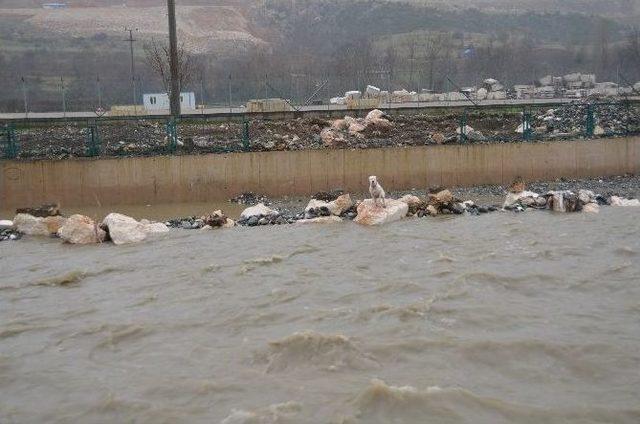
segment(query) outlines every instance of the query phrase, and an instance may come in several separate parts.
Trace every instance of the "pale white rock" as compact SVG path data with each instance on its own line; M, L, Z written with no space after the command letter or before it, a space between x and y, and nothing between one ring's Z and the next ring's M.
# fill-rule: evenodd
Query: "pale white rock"
M342 222L343 220L339 217L334 215L330 215L332 216L319 217L307 219L303 219L295 221L296 224L326 224Z
M523 198L531 197L535 199L539 197L537 193L525 190L521 192L516 193L508 192L503 205L503 209L505 207L512 206L519 202Z
M346 119L335 119L331 124L330 130L331 129L338 130L338 131L347 129L349 126L349 124Z
M340 196L334 200L330 202L326 202L321 200L315 199L311 199L308 204L305 208L305 217L310 218L314 216L309 211L319 209L323 207L327 208L332 215L338 216L351 207L353 204L349 194L345 194Z
M409 208L407 204L398 200L390 199L386 199L386 208L379 204L377 206L373 199L366 199L358 205L357 212L358 213L354 221L355 222L362 225L379 225L389 223L403 219L407 214Z
M119 245L137 243L145 240L147 236L145 225L131 217L117 213L111 213L104 218L102 225L107 228L110 237L114 244Z
M593 131L593 134L596 136L601 136L605 134L605 132L604 128L599 125L596 125Z
M253 216L270 216L280 214L276 211L266 206L262 203L257 204L257 205L247 208L242 212L240 217L243 219L247 219Z
M350 124L348 130L350 134L354 134L359 133L365 130L366 128L366 126L358 122L354 122Z
M330 206L329 202L321 201L323 200L314 199L310 199L310 200L308 204L305 208L305 217L310 218L315 215L311 214L311 210L317 210L321 208L326 208L331 212Z
M553 211L558 212L566 212L566 208L564 204L564 192L552 192L553 198L552 207Z
M33 216L29 214L17 214L13 220L14 228L19 232L26 235L35 236L49 236L50 233L46 224L44 223L43 218Z
M0 230L5 230L12 229L14 225L13 221L9 220L0 220Z
M375 98L380 96L381 91L380 88L371 85L367 85L365 92L365 94L369 97Z
M467 135L473 132L474 132L474 130L471 126L467 125L465 125L464 129L465 134L467 134ZM456 127L456 132L459 136L462 132L462 127L458 127L457 129Z
M74 214L65 221L64 225L60 227L57 233L59 237L67 243L76 244L92 244L99 243L105 240L106 236L106 232L97 226L95 222L90 218L84 215Z
M369 122L374 121L380 119L384 117L385 113L378 109L374 109L367 114L364 121Z
M599 213L600 206L596 203L588 203L583 206L582 211L586 213L595 213L595 214Z
M579 201L583 204L591 203L595 201L596 196L594 192L589 190L580 189L578 192L578 197Z
M358 122L358 119L355 118L347 115L347 116L344 117L345 127L344 129L348 129L350 125L351 125Z
M169 227L165 224L164 223L154 222L155 223L144 224L144 231L148 234L157 234L166 233L170 231Z
M236 224L237 223L233 220L229 218L228 217L224 225L223 223L222 229L223 228L231 228L235 226Z
M616 196L611 196L610 201L611 206L626 207L636 207L640 206L640 200L636 199L627 199Z

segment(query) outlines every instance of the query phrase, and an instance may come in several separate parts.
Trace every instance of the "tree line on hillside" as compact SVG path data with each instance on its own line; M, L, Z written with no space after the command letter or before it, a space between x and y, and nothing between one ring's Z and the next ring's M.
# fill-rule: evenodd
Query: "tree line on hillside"
M290 1L270 0L250 18L254 25L271 30L268 46L238 46L234 55L188 55L189 75L183 82L183 91L195 91L198 103L238 105L251 98L284 97L300 102L333 96L371 84L386 90L454 90L450 80L460 86L473 85L490 76L506 84L529 83L547 74L560 75L571 72L596 73L600 79L624 83L640 81L640 29L624 26L603 18L579 15L545 14L489 14L474 9L462 12L443 11L371 0L348 2L321 0L306 3L304 8L295 8ZM31 111L61 110L63 97L67 110L91 110L116 104L130 104L132 100L129 53L125 42L102 34L87 39L43 40L28 44L36 48L17 50L0 50L0 79L6 83L0 101L0 112L23 111L25 93ZM150 54L154 41L147 37L144 50L137 44L135 85L138 103L144 93L165 92L166 76ZM155 44L155 52L162 52L162 47Z

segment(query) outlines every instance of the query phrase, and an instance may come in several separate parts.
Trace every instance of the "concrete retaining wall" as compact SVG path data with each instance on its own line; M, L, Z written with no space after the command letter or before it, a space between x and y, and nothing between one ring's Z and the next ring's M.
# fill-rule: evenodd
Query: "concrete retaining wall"
M210 201L227 199L246 190L274 196L289 195L308 195L315 192L339 188L354 192L366 192L368 175L377 175L386 189L424 188L432 185L457 186L496 183L507 184L517 176L530 180L639 173L640 169L640 137L584 141L437 146L402 148L346 150L317 150L176 156L99 159L78 159L59 161L0 161L0 208L5 209L57 202L64 206L139 204Z

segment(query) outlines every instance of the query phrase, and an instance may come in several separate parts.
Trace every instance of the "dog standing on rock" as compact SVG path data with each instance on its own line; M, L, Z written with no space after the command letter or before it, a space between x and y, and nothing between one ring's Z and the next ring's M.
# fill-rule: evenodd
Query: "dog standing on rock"
M378 200L381 199L382 201L382 206L386 208L385 197L385 192L381 185L378 182L376 176L369 176L369 191L374 202L374 205L378 206Z

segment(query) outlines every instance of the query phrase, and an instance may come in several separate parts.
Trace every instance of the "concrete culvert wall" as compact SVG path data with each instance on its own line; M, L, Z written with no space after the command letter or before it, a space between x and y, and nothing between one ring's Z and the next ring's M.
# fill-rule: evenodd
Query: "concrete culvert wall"
M422 188L429 186L464 186L484 184L507 184L517 176L530 180L639 173L640 169L640 137L537 143L463 145L351 150L316 150L261 152L188 156L168 156L96 159L73 159L61 161L0 161L0 203L4 209L47 203L59 203L63 206L146 204L215 201L225 200L245 191L259 192L270 196L303 195L340 188L353 192L366 192L368 175L376 175L387 190Z

